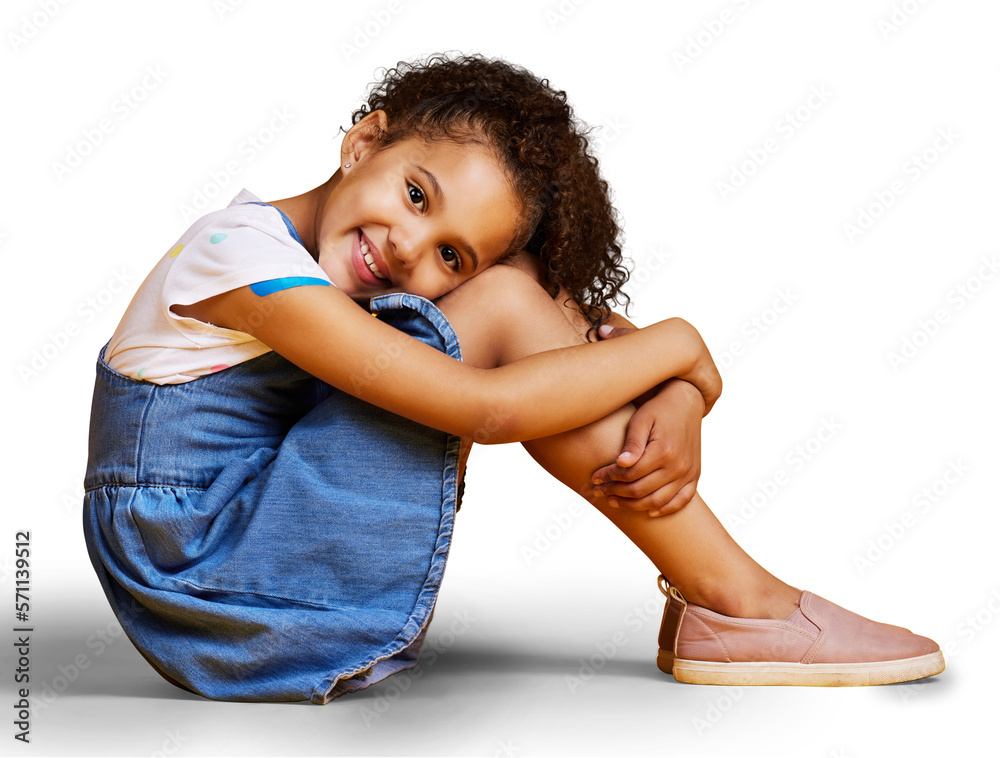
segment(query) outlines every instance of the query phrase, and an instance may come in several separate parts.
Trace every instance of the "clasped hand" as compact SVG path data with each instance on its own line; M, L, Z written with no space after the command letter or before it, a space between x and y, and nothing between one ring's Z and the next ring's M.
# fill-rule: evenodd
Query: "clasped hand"
M705 401L700 391L694 385L679 379L671 379L642 399L628 426L625 443L615 463L596 469L591 478L595 493L606 497L610 506L645 512L654 517L676 512L689 503L696 493L701 469L701 422L705 412Z

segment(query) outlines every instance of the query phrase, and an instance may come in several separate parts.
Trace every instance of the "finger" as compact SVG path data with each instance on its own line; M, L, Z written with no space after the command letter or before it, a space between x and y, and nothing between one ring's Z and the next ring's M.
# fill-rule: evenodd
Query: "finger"
M653 415L637 411L630 420L626 432L626 438L622 449L615 462L623 468L633 466L641 457L650 439L651 433L655 420Z
M608 465L596 470L592 475L591 480L593 484L603 486L615 482L631 482L658 470L663 467L648 457L625 469L616 463Z
M606 324L598 327L598 333L601 339L611 339L635 331L635 328L625 327L614 327Z
M650 494L640 498L635 498L617 497L613 498L620 508L636 512L644 512L648 513L657 510L665 505L665 502L670 502L678 491L677 483L672 483Z
M622 450L616 460L617 465L623 468L627 468L633 466L641 457L645 449L645 443L646 437L634 437L630 435L626 440Z
M671 498L678 489L691 479L691 478L678 475L674 475L661 469L658 469L645 476L630 482L616 481L609 482L594 488L595 493L609 497L634 500L647 497L675 482L675 486L670 493ZM661 495L657 506L664 504L670 499Z
M688 484L690 480L686 478L667 481L661 479L654 481L652 477L641 482L623 486L631 487L631 495L621 494L611 494L607 496L609 501L613 499L620 507L631 511L644 512L658 510L671 502L682 488Z
M699 468L697 460L692 460L682 452L675 453L661 441L651 441L647 445L639 461L628 467L623 467L616 463L607 465L596 470L591 476L591 483L596 486L605 486L613 482L632 482L658 471L664 472L670 479L692 478L691 473Z
M649 517L658 517L664 515L668 515L679 511L691 502L696 493L696 482L690 482L679 490L676 495L672 498L664 505L658 508L650 509L648 513Z

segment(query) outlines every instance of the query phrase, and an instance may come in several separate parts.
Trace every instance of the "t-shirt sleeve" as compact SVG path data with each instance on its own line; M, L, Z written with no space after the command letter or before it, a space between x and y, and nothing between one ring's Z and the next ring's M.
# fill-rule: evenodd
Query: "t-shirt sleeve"
M261 297L291 286L314 285L331 286L329 278L304 247L290 236L277 208L255 205L239 205L209 214L194 224L166 255L165 262L169 267L164 280L161 305L176 328L198 344L198 334L217 334L233 332L177 314L170 309L176 305L189 305L243 286L254 285L254 293Z

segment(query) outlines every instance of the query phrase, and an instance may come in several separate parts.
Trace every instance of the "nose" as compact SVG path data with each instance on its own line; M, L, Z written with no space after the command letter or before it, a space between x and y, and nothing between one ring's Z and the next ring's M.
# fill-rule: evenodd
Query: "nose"
M397 225L390 230L388 237L393 255L397 258L404 268L409 269L416 265L422 255L431 244L428 234L423 230L409 226Z

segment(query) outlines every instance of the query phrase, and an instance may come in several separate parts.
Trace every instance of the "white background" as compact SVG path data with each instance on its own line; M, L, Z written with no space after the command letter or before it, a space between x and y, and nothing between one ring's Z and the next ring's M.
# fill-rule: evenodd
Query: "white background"
M986 0L943 2L571 2L404 0L365 2L68 2L11 0L0 15L3 119L0 235L8 361L3 376L4 482L0 587L11 597L14 531L32 530L32 693L36 696L29 748L14 742L10 701L4 699L0 752L37 755L584 755L625 754L859 756L952 754L980 739L994 752L1000 570L997 565L997 278L999 6ZM929 683L858 689L726 689L680 685L654 667L660 601L651 564L599 515L535 467L519 446L477 450L428 649L438 651L432 664L326 706L217 704L176 690L157 677L122 636L99 640L117 629L87 558L79 522L94 360L146 272L187 226L199 191L218 209L244 186L270 201L320 184L336 168L339 134L379 67L427 53L454 49L507 57L566 90L580 117L595 127L603 171L614 189L635 267L633 320L644 323L678 314L697 326L723 368L725 394L704 424L702 494L746 548L772 573L859 612L934 637L945 647L949 670ZM13 700L13 645L0 639L5 658L0 675ZM279 131L267 134L275 109L291 115ZM867 207L872 216L858 235L847 232ZM246 147L253 134L269 142L258 151Z

